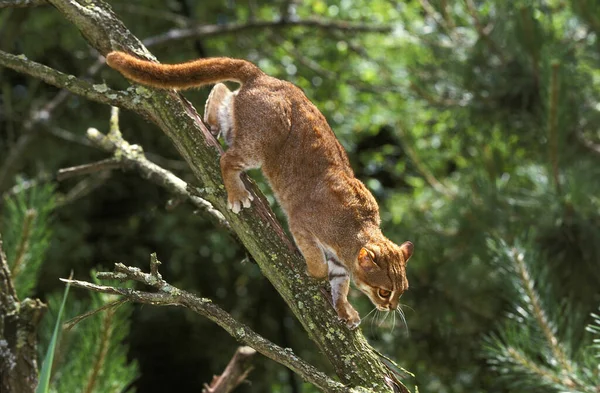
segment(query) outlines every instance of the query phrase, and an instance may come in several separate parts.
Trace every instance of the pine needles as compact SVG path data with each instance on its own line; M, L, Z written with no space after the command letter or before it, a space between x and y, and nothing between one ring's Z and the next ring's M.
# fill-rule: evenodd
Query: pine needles
M598 358L598 343L600 339L596 338L593 345L585 346L577 345L570 337L576 327L572 322L577 311L560 305L560 299L553 298L553 291L548 288L543 289L539 286L548 281L543 279L546 273L540 260L542 256L532 254L531 247L516 245L512 247L501 241L490 241L489 246L497 257L495 262L507 282L507 297L512 301L511 310L498 332L485 338L485 354L491 367L502 376L502 381L514 388L534 392L558 392L597 393L600 386L600 366ZM595 323L588 326L587 331L600 335L599 318L593 314ZM596 354L590 349L596 347Z

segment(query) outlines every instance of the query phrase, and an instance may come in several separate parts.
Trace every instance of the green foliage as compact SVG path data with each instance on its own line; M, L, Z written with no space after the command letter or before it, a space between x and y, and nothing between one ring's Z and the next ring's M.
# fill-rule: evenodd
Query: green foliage
M599 343L590 348L585 326L597 334L599 322L588 317L600 305L600 100L599 3L592 0L544 1L467 0L463 1L312 0L287 3L291 19L313 18L391 25L389 34L320 29L313 26L271 27L177 41L149 48L163 62L178 62L204 55L248 58L272 75L296 83L325 115L349 154L357 175L371 188L380 203L384 232L396 242L412 240L416 251L408 266L409 292L403 295L409 331L373 314L361 326L374 345L416 375L414 382L425 392L482 393L525 391L524 387L557 386L550 378L524 366L534 366L551 376L560 376L560 358L551 348L531 307L537 297L550 331L574 369L573 382L585 384L597 375ZM133 174L113 173L108 178L61 182L59 192L72 197L55 213L54 240L49 249L39 293L52 293L60 287L53 277L65 277L71 268L83 275L101 261L145 262L153 250L164 256L163 275L173 284L208 296L258 331L326 371L333 372L255 266L244 261L244 252L225 234L183 203L171 211L164 208L170 196ZM136 384L140 392L201 390L202 384L223 370L238 343L212 324L181 311L145 307L134 313L129 356L138 359L141 377ZM190 3L149 0L142 3L116 0L110 4L133 32L142 40L185 25L215 25L281 20L284 2L211 0ZM0 47L75 75L82 75L97 60L83 39L49 6L5 15ZM109 109L72 96L45 121L16 167L30 177L107 157L77 141L90 126L106 129ZM28 113L57 94L56 89L1 69L2 97L0 164L19 140ZM120 123L128 141L141 145L162 165L195 182L167 139L145 120L124 112ZM251 386L242 386L239 391L306 391L292 375L272 362L258 359ZM487 348L511 348L530 363L519 365L505 352L506 363L482 364L482 337ZM512 253L513 247L522 253L536 296L523 292ZM128 86L122 76L104 68L91 79L116 88ZM184 93L201 112L209 88ZM365 316L373 307L365 297L355 294L351 300ZM182 333L157 337L155 330ZM0 184L0 193L12 186ZM158 366L165 374L153 373Z
M65 325L70 327L63 330L56 355L56 365L51 381L51 392L79 391L100 393L107 392L135 392L131 386L139 374L137 363L128 361L127 356L128 346L123 342L129 335L132 306L118 302L118 298L111 295L92 293L89 300L72 300L66 313L67 318L76 318L83 314L87 316L90 310L104 309L81 320L72 327L72 322ZM59 299L56 295L48 299L49 309L49 316L45 319L42 329L43 336L49 331L49 323L55 315Z
M40 267L46 256L46 252L49 246L51 237L51 215L56 205L53 185L48 183L27 188L23 182L14 189L23 189L14 195L7 196L4 200L4 207L1 225L9 267L18 296L22 299L30 295L36 284L38 279Z
M513 300L512 309L499 332L488 337L486 341L486 355L488 362L503 378L504 384L515 389L536 392L597 392L600 376L599 361L588 342L578 343L573 342L573 329L578 329L577 311L571 304L562 304L556 297L556 292L542 286L548 285L545 274L539 265L543 265L543 259L538 255L531 255L526 251L528 247L518 246L509 247L505 242L490 242L492 252L497 256L495 262L506 284L508 298ZM588 326L588 330L593 333L598 333L598 327L593 324ZM569 318L561 321L561 313Z
M596 337L593 340L593 347L596 351L593 355L595 358L600 359L600 316L596 314L592 314L593 320L593 322L586 329Z

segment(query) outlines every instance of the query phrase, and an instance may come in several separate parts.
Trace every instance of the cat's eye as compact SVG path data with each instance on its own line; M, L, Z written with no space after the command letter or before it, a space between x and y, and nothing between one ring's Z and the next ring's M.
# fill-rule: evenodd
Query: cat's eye
M387 298L391 295L391 291L383 289L379 289L378 291L378 295L382 298Z

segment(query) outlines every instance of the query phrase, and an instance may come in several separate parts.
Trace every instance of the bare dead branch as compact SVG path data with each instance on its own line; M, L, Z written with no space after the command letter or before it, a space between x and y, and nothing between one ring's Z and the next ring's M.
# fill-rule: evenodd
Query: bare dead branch
M118 109L113 107L111 113L110 130L108 135L105 135L96 129L92 128L88 129L87 133L88 137L95 145L108 152L113 153L115 162L122 168L133 169L142 175L143 178L148 179L162 187L167 189L174 194L189 200L197 207L207 212L223 227L231 231L231 226L221 212L216 209L211 203L200 197L189 193L187 183L169 171L151 162L146 158L142 149L139 145L132 145L123 139L118 122Z
M218 376L214 376L210 384L205 384L204 386L203 393L229 393L245 380L252 369L251 360L256 352L253 348L246 346L238 347L238 348L222 374Z
M120 263L115 264L114 272L101 272L97 274L98 279L110 279L122 281L136 281L155 288L157 292L149 292L126 288L100 285L84 281L65 279L60 280L74 286L92 291L122 296L132 302L162 306L180 306L188 309L211 320L224 329L237 340L253 348L265 356L289 368L306 380L325 392L350 392L354 391L333 380L295 355L291 349L280 347L259 335L247 326L235 320L231 315L207 298L201 298L171 285L163 280L157 269L158 262L154 253L151 259L151 273L143 273L140 268L126 266Z
M62 181L71 177L84 175L101 171L116 169L121 168L121 164L117 160L113 158L114 159L107 159L87 164L66 168L60 169L57 174L57 180Z

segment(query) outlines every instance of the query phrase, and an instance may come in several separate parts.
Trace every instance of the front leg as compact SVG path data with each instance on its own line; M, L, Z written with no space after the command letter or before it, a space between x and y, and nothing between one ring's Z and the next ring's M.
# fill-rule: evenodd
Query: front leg
M333 304L339 318L346 323L347 327L352 330L356 328L360 323L360 317L358 313L347 300L347 296L349 291L349 284L350 280L348 272L344 266L338 261L334 259L327 260L329 272L328 275L331 287Z
M290 229L295 241L305 260L307 265L307 273L312 277L319 279L324 279L327 275L327 265L323 251L316 241L314 236L311 233L301 229L298 225L293 225L290 222Z

